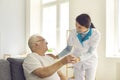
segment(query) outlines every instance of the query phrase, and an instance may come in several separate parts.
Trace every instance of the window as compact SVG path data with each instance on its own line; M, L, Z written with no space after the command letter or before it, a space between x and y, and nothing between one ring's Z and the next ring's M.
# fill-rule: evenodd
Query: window
M106 56L109 57L120 57L120 1L118 0L106 0Z
M43 17L42 21L43 23L42 28L42 32L43 36L47 39L45 40L48 40L49 44L48 43L49 47L54 48L56 47L56 34L57 36L56 28L57 30L56 25L56 6L54 5L52 6L43 8Z
M118 35L119 34L118 38L119 36L118 42L119 40L119 53L120 51L120 1L118 2L119 6L118 5L119 9L118 7L119 11L118 9L119 13L118 11L119 16L118 14L119 18L118 16L118 24L119 22L118 26L119 24L118 31L119 29L118 33L119 31Z
M42 0L42 4L43 4L56 1L57 0Z
M53 49L57 49L57 51L59 51L63 49L66 45L66 32L69 28L69 0L42 0L41 5L41 10L40 8L41 12L41 33L46 39L48 43L48 47Z

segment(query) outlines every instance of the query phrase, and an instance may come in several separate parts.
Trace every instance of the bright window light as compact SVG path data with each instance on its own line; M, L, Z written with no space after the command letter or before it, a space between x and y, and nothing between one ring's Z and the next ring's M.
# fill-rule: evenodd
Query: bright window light
M66 39L67 31L69 28L69 0L56 0L56 1L52 3L53 0L45 0L50 2L46 2L48 3L44 5L45 4L41 5L41 10L42 14L41 19L42 24L41 27L41 32L42 34L46 39L48 43L48 47L50 52L51 50L51 49L55 51L60 52L62 49L66 47L66 41L67 43ZM55 54L57 54L56 52Z
M120 24L120 15L119 17L120 13L119 11L120 7L120 6L117 5L119 5L118 2L120 0L106 0L106 57L120 57L120 51L119 53L120 45L120 29L119 24L120 26L119 22Z
M48 47L52 48L56 48L56 6L49 6L51 7L47 7L43 8L43 24L42 31L43 35L46 39L48 42Z
M61 40L60 45L61 50L65 47L67 43L66 39L67 35L67 31L69 28L69 6L68 8L69 4L67 1L66 3L62 3L60 6L60 42Z
M43 4L55 1L57 0L42 0L42 2Z
M119 13L119 20L118 18L119 22L118 21L119 28L118 26L119 34L119 41L118 39L119 43L119 53L120 51L120 0L119 3L119 11L118 9Z

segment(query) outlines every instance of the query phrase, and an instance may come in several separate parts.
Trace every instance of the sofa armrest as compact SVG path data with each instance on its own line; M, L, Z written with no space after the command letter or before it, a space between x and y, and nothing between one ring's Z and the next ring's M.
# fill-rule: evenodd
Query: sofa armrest
M10 66L8 61L6 60L0 59L0 80L11 80L10 70Z

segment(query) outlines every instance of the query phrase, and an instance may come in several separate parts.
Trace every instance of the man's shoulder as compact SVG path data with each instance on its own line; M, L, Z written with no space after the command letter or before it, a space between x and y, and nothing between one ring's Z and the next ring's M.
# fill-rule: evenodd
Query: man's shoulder
M37 58L37 54L33 53L30 53L25 57L24 62L30 62L31 61L32 63L32 60Z

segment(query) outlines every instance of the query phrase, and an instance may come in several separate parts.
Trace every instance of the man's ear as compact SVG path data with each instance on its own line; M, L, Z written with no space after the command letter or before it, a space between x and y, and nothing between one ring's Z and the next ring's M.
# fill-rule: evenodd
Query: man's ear
M36 44L35 42L35 46L38 46L37 42Z

